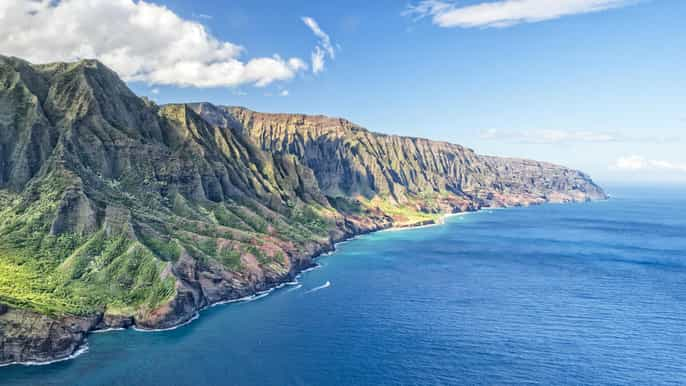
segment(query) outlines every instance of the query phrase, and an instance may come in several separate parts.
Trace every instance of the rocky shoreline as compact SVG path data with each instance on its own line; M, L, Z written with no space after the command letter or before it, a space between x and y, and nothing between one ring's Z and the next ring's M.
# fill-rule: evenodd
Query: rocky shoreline
M202 311L220 305L255 300L269 294L273 291L297 280L299 275L318 266L314 260L323 255L336 252L336 245L353 239L362 235L385 230L417 228L444 224L446 218L453 215L472 213L485 209L507 208L507 206L485 206L470 209L461 212L445 213L437 220L431 220L397 226L391 223L380 223L368 228L358 228L354 231L341 233L339 237L332 238L329 244L323 246L312 254L296 260L308 262L304 264L294 265L289 273L277 280L258 283L254 292L225 298L209 303L178 316L174 323L166 322L159 326L142 326L137 324L134 317L114 317L103 313L86 318L66 317L60 320L54 320L31 311L15 309L0 304L0 318L5 318L14 313L25 324L26 319L37 321L28 324L38 332L48 332L36 338L48 340L51 336L62 336L57 341L57 347L52 347L44 352L25 361L0 362L0 367L15 365L46 365L75 358L88 351L87 340L88 335L132 328L141 332L160 332L173 330L189 324L198 319ZM561 203L557 201L534 201L525 203L521 206ZM27 347L27 340L8 343ZM47 348L45 344L38 344L29 341L29 345ZM576 200L569 200L562 203L581 202ZM8 344L6 336L3 345Z
M70 316L59 319L53 319L32 311L13 308L0 303L0 325L12 324L16 326L28 325L29 331L25 328L19 328L25 335L16 339L0 334L1 351L12 351L32 356L23 361L0 362L0 367L16 365L47 365L75 358L88 351L87 338L89 334L129 329L131 328L141 332L160 332L173 330L184 326L196 320L202 311L220 305L252 300L264 296L294 280L302 273L317 266L314 260L322 255L336 251L335 245L362 235L389 228L385 223L378 226L355 233L345 233L309 256L304 257L298 261L306 260L308 264L294 265L290 272L278 280L257 283L255 292L249 293L241 293L209 303L180 315L172 322L165 320L163 325L155 326L138 325L133 316L115 317L101 313L88 317L74 317ZM28 347L37 347L40 349L28 354Z

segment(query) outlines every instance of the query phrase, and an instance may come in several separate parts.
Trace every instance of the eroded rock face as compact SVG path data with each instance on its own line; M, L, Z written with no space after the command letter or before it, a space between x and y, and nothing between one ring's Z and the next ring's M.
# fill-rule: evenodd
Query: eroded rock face
M494 157L482 157L497 173L502 187L501 191L505 194L512 193L516 194L524 192L544 198L546 202L561 202L595 200L608 198L603 190L591 180L589 176L579 171L544 162L522 159Z
M79 191L67 190L63 196L56 217L52 223L50 233L53 235L60 235L67 232L79 234L91 233L97 230L97 220L95 210L92 203L83 192Z
M333 249L333 243L353 236L399 225L402 214L392 213L393 209L432 215L475 210L483 206L508 206L605 198L603 191L581 172L541 162L480 156L468 148L443 142L373 133L344 119L293 114L268 114L207 104L158 106L133 94L115 73L97 61L38 65L0 56L0 259L0 263L33 278L47 278L36 297L18 298L35 287L0 286L0 298L10 306L0 306L0 363L43 361L71 356L92 329L139 327L151 329L169 328L190 320L199 310L216 302L248 296L293 278L300 270L312 266L314 257ZM403 223L416 225L434 221L425 217Z
M0 363L25 362L44 362L70 356L82 345L87 333L97 324L97 317L87 318L74 318L70 317L55 319L27 310L5 308L5 312L0 314Z
M193 104L192 108L212 124L229 128L250 138L266 151L293 155L312 170L322 191L329 196L343 196L388 197L401 204L414 197L446 192L453 195L440 199L444 209L462 211L481 206L505 206L534 204L550 201L563 202L605 198L605 193L586 174L560 166L531 160L480 156L470 149L457 145L425 139L378 134L369 131L344 119L294 114L276 114L260 113L237 107L219 107L208 104Z
M490 182L472 178L483 169L486 174L490 169L481 162L473 151L462 146L416 138L384 135L373 133L346 120L317 116L257 113L243 108L224 108L225 112L232 117L232 121L241 123L240 130L267 151L288 153L296 156L313 171L323 192L330 196L354 196L359 195L371 198L377 195L391 197L400 203L407 202L407 195L416 195L426 192L448 191L459 194L466 189L487 188Z

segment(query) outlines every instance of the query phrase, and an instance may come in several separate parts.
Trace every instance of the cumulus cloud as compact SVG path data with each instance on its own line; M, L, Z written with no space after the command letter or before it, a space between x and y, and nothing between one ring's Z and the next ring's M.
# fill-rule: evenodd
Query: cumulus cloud
M506 0L483 2L470 5L458 6L454 3L437 0L424 0L408 8L405 14L414 16L418 18L431 17L433 24L446 28L457 27L463 28L484 27L506 27L522 23L530 23L559 18L564 16L601 11L624 6L640 0Z
M513 131L493 129L489 129L480 131L480 138L486 140L495 140L515 143L538 144L553 144L583 142L589 143L590 142L600 143L607 142L638 142L661 143L670 142L679 140L678 138L668 137L634 137L623 135L617 132L600 132L584 130L535 130Z
M323 71L325 66L325 56L328 56L332 61L335 57L335 50L331 42L330 36L322 30L317 22L312 17L302 17L302 20L306 25L314 34L319 40L317 45L313 50L311 56L312 72L317 74Z
M37 63L57 61L71 61L83 58L97 58L112 68L126 81L142 81L154 84L202 87L240 86L246 84L265 86L273 82L289 80L308 67L303 60L295 57L286 59L278 55L242 60L244 47L216 38L200 23L184 19L165 7L145 1L121 0L17 0L13 1L0 1L0 53L18 56Z
M611 169L626 171L638 171L645 170L686 172L686 163L676 163L671 161L650 159L639 155L632 155L618 158L612 166L611 164Z

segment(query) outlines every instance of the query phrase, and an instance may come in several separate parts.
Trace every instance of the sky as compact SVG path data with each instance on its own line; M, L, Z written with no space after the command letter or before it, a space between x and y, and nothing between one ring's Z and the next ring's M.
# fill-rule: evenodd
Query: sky
M686 183L686 47L686 0L480 0L446 1L378 0L373 1L155 0L0 0L0 54L18 56L36 63L97 58L118 72L138 95L146 96L160 103L204 101L225 105L240 105L259 111L321 114L343 117L377 132L424 137L466 145L483 154L523 157L554 162L583 170L600 182Z

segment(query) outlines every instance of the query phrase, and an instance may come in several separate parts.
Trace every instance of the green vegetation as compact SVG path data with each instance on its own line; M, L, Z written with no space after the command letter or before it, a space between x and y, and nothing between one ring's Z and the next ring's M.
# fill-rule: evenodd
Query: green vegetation
M160 257L166 261L175 261L179 259L180 253L180 249L178 244L176 240L172 239L173 240L166 241L158 237L149 237L145 235L139 235L139 238L143 243L146 246L156 255Z
M438 220L441 216L441 214L435 213L427 213L419 210L410 203L403 205L394 204L390 200L386 200L381 198L375 198L375 199L364 202L367 206L377 208L394 219L394 223L398 226L406 226L425 222Z
M365 209L360 201L345 197L339 197L327 197L331 205L337 210L343 213L360 215L363 214Z
M267 233L267 222L257 214L244 207L234 207L236 208L231 208L234 214L250 227L252 231L259 233Z
M225 266L229 269L236 271L241 268L241 252L234 250L230 247L226 247L219 250L218 260Z
M311 253L315 244L328 244L336 226L347 220L364 229L389 215L396 225L411 225L438 219L441 208L470 201L472 197L497 197L509 193L518 203L560 192L555 186L575 186L568 197L604 197L604 193L584 176L564 168L479 156L459 146L416 139L374 134L343 120L318 117L259 114L241 108L231 109L205 105L207 117L188 105L160 106L138 99L114 73L95 61L35 66L19 60L0 56L0 97L4 110L0 117L0 238L0 302L50 315L86 315L104 311L125 315L144 314L168 302L175 296L175 264L183 261L201 273L222 274L221 268L235 272L254 268L253 257L269 281L288 272L287 256ZM234 275L236 281L248 280L249 275ZM222 118L214 124L230 126L214 127L211 118Z
M227 210L225 206L221 205L217 205L213 212L215 218L220 225L227 227L241 229L246 230L250 230L249 226L238 216L234 212Z
M390 215L395 225L413 225L438 219L441 209L454 204L477 203L471 197L491 198L509 194L517 203L546 196L550 192L573 198L605 196L587 177L567 169L537 163L482 157L459 146L416 139L374 134L343 120L318 117L259 114L241 108L229 109L203 104L207 117L189 105L160 106L138 99L114 73L95 61L37 66L0 55L0 98L3 102L0 147L0 163L0 302L50 315L85 315L103 311L131 316L155 309L174 298L176 282L174 266L182 260L202 273L219 274L222 268L235 272L254 268L253 256L268 280L290 268L286 256L311 253L315 244L328 244L336 226L347 220L363 228ZM559 192L558 186L575 186L571 191ZM236 280L243 280L250 275L235 275Z
M29 308L48 315L89 315L107 308L132 313L136 310L155 308L174 295L174 277L162 278L161 273L165 263L154 255L173 257L173 248L151 240L147 240L156 250L122 235L108 235L102 230L88 235L68 232L57 235L51 234L51 226L62 196L67 189L70 175L56 172L46 177L42 184L36 186L15 205L2 211L0 227L0 302L22 308Z
M211 238L207 238L197 243L198 248L206 255L211 257L216 258L217 254L217 242L216 240Z
M313 233L319 235L326 235L332 224L327 221L311 206L304 206L301 210L296 210L293 216L293 221L305 227Z
M269 262L269 257L260 249L256 246L250 244L247 248L247 252L251 254L257 258L258 262L262 263L260 264L265 264Z
M164 263L159 260L143 245L121 237L106 238L100 231L75 248L78 243L74 237L61 236L45 242L39 249L43 258L33 259L23 256L19 250L6 249L0 250L0 301L17 307L28 308L50 315L87 315L108 308L132 311L142 308L153 309L174 295L174 277L161 278ZM62 262L59 255L70 249L74 251Z
M51 235L51 227L62 195L69 187L70 175L54 173L41 184L34 187L34 193L17 197L7 193L0 195L0 202L4 203L0 225L0 302L53 315L86 315L106 309L111 313L132 314L157 307L174 296L175 278L162 276L165 265L177 261L184 250L200 262L210 259L220 263L229 270L239 271L243 268L241 257L245 254L253 255L261 266L278 266L285 262L285 254L264 245L272 237L292 242L296 248L316 240L326 241L336 213L330 208L312 205L291 205L285 214L279 214L251 200L239 203L200 203L191 201L175 193L172 211L165 210L153 201L127 203L137 214L135 219L149 224L136 231L136 240L124 234L108 234L103 229L86 235L69 232L58 235ZM348 200L336 200L336 206L346 205L345 212L365 213L365 205L374 205L395 217L413 221L424 220L433 216L403 207L394 206L380 200L364 203ZM115 194L124 195L119 190L113 190Z

